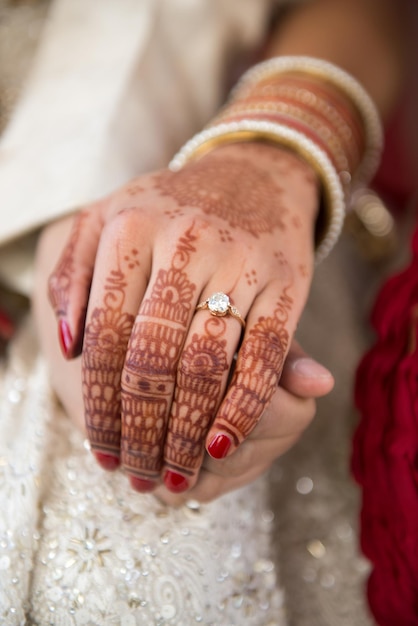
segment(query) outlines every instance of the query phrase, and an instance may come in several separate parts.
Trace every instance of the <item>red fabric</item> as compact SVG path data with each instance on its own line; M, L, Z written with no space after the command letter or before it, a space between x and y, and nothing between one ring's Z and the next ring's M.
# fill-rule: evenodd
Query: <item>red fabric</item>
M388 281L379 294L372 316L372 322L378 337L375 345L364 357L357 371L355 394L356 404L361 414L361 420L354 438L352 465L353 472L363 491L361 519L361 545L373 568L368 583L368 596L370 607L380 626L418 626L418 232L417 228L413 241L413 258L408 268Z
M409 267L389 280L381 289L372 313L372 323L377 335L376 343L363 358L357 370L354 399L362 417L354 437L352 464L353 472L362 489L361 532L361 548L373 567L367 586L369 605L379 626L418 626L418 227L412 240L412 257ZM418 0L405 0L403 4L407 11L410 28L405 35L411 43L409 76L405 82L405 93L391 122L386 128L385 149L380 167L373 185L396 214L403 207L410 208L418 198L417 178L418 166L418 128L416 124L416 114L418 102L418 84L414 60L418 49Z
M9 316L5 311L0 308L0 341L8 341L14 335L15 328L14 324Z

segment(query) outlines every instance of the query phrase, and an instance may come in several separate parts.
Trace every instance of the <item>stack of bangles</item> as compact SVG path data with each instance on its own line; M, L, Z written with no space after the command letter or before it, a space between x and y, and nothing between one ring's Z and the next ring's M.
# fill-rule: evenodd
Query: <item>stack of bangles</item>
M177 171L189 161L200 157L220 145L246 141L266 141L291 150L307 161L318 175L322 185L322 202L316 230L316 258L318 262L327 256L340 235L350 195L356 187L366 184L372 177L378 165L382 148L382 127L376 107L363 87L349 74L329 62L310 57L286 56L271 59L252 67L240 80L232 92L228 103L204 130L188 141L170 163L170 170Z

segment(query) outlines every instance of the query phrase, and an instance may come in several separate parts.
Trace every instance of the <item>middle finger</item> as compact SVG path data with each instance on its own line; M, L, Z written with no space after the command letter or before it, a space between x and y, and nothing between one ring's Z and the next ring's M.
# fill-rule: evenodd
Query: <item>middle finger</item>
M196 287L189 265L195 251L196 235L191 227L178 241L169 265L166 269L159 268L155 270L135 321L128 346L121 384L122 422L121 455L122 465L130 475L132 485L140 491L153 490L160 475L167 420L173 394L177 364L194 308Z

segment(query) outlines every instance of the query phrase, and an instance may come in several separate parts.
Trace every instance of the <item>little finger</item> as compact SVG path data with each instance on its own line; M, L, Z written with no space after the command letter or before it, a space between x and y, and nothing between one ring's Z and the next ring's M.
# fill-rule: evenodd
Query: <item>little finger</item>
M301 300L296 305L289 293L289 287L283 287L281 295L277 297L277 285L271 285L261 297L257 298L249 314L246 332L240 348L234 373L225 398L222 403L207 438L207 450L212 457L220 459L225 457L239 446L255 427L277 388L284 362L302 305ZM275 302L268 317L262 313L266 302Z

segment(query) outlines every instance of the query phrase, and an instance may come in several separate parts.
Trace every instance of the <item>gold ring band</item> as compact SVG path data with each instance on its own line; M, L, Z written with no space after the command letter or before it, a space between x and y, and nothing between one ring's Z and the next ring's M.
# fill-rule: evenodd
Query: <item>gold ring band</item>
M222 292L216 292L208 298L197 305L195 311L208 309L211 314L217 317L222 317L230 315L239 321L243 328L245 328L246 323L242 316L236 307L231 304L229 296Z

